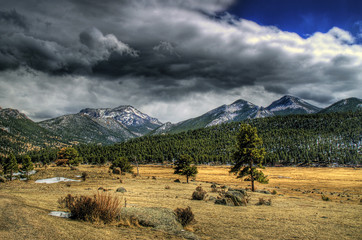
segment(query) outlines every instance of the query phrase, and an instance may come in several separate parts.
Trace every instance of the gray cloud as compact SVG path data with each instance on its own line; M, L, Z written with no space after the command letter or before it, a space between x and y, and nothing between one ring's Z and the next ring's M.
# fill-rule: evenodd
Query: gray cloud
M297 95L320 105L325 105L344 97L361 96L362 90L358 88L362 83L362 46L355 43L353 37L347 32L336 27L325 33L316 33L305 40L294 33L280 31L275 27L261 26L248 20L235 18L229 14L218 15L234 2L230 0L212 0L208 1L176 0L123 1L107 0L102 2L81 0L49 1L39 4L34 0L10 2L0 0L3 10L0 11L0 22L9 23L0 25L1 36L0 41L0 85L4 80L4 76L12 71L22 74L22 81L33 82L34 92L51 90L61 82L67 88L81 81L80 87L71 90L69 94L77 94L82 97L77 104L66 99L63 103L54 102L33 117L38 118L55 115L54 107L61 108L63 113L70 112L77 108L108 104L114 106L121 104L130 104L157 114L161 107L150 107L152 103L167 109L164 104L190 107L195 103L189 99L202 98L207 104L201 109L206 109L241 98L265 105L269 104L272 98L287 94ZM186 110L176 114L172 119L182 119L197 115L195 110ZM42 77L42 83L25 70ZM23 103L18 105L24 109L31 109ZM39 100L29 97L29 102ZM162 120L168 120L165 112ZM9 89L14 87L8 84Z

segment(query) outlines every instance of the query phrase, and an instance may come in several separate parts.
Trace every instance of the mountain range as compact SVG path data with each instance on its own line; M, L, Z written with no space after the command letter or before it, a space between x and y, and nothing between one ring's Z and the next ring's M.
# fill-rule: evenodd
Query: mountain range
M37 123L32 121L25 115L14 109L0 109L0 152L6 153L15 150L18 152L48 146L61 146L65 144L89 143L98 144L112 144L118 142L126 141L133 138L146 135L153 135L169 133L174 133L217 125L224 123L240 121L249 119L296 114L304 114L355 111L362 109L362 100L358 98L350 98L339 101L326 108L322 109L312 105L301 99L287 95L273 102L266 108L258 106L245 100L240 99L228 105L223 105L208 112L198 117L189 119L178 123L172 123L168 122L163 124L157 119L149 116L128 105L124 105L114 108L87 108L82 110L78 113L66 115L43 121Z

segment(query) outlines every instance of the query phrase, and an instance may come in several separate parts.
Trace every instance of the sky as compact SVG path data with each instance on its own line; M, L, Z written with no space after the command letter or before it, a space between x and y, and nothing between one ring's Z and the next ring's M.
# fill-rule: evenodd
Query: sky
M267 0L140 0L93 0L20 0L14 1L0 0L0 107L18 109L36 121L79 112L82 108L116 107L120 105L131 105L143 112L164 122L177 122L200 115L223 104L229 104L238 99L243 99L264 107L286 94L297 96L319 107L324 107L344 98L362 96L362 1L346 0L313 1Z

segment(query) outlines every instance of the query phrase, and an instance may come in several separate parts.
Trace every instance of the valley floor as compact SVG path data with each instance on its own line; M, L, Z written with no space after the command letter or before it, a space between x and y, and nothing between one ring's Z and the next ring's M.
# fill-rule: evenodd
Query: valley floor
M19 181L0 183L0 239L111 239L182 239L178 236L144 227L129 227L112 225L108 226L77 221L48 215L50 211L62 210L56 200L69 194L76 195L91 195L97 192L98 187L102 187L123 198L127 203L127 207L164 207L172 209L190 206L197 221L190 229L201 239L361 239L362 233L362 169L344 168L296 168L286 167L265 169L266 174L270 177L270 183L266 185L256 184L258 190L276 191L275 195L249 192L251 199L248 206L235 207L216 205L211 201L199 201L191 200L192 191L200 184L209 196L218 197L218 192L211 192L211 182L216 182L220 190L223 185L234 188L246 188L251 182L241 181L228 173L228 166L198 166L199 173L194 181L186 185L184 177L173 174L173 168L165 166L140 166L140 177L132 177L129 173L125 176L109 174L108 168L84 165L73 171L68 168L52 167L40 169L29 182ZM55 177L65 177L74 179L83 172L87 172L89 177L85 182L42 184L34 183L36 179ZM272 199L272 206L256 206L259 198ZM123 187L128 191L124 193L114 192L119 187ZM322 201L321 195L327 196L331 201ZM178 178L182 183L173 182Z

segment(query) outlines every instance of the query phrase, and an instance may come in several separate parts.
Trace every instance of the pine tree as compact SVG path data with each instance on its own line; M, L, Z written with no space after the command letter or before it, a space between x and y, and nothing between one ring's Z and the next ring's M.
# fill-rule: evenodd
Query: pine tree
M265 149L261 146L263 145L262 138L258 137L256 128L252 127L248 124L243 124L240 126L240 130L237 136L236 152L234 154L234 165L230 171L236 175L238 175L237 178L242 178L250 176L250 180L252 185L252 191L255 191L254 182L255 181L262 183L268 183L268 180L261 170L257 170L255 164L259 167L263 169L262 164L265 154Z
M120 168L122 173L123 172L133 173L133 166L131 165L126 157L120 157L118 158L112 162L112 166L111 164L110 169L119 168Z
M27 155L26 155L23 160L21 169L20 170L24 173L26 174L27 178L28 180L29 178L29 172L34 169L34 166L32 162L30 157Z
M16 159L14 155L12 154L10 154L9 159L8 157L5 161L4 168L4 174L10 173L10 181L12 181L14 171L18 172L18 164Z
M181 155L179 158L175 163L174 174L177 174L186 176L187 180L187 184L189 181L189 177L194 177L198 173L197 168L195 165L191 166L192 162L193 164L193 159L188 155Z

